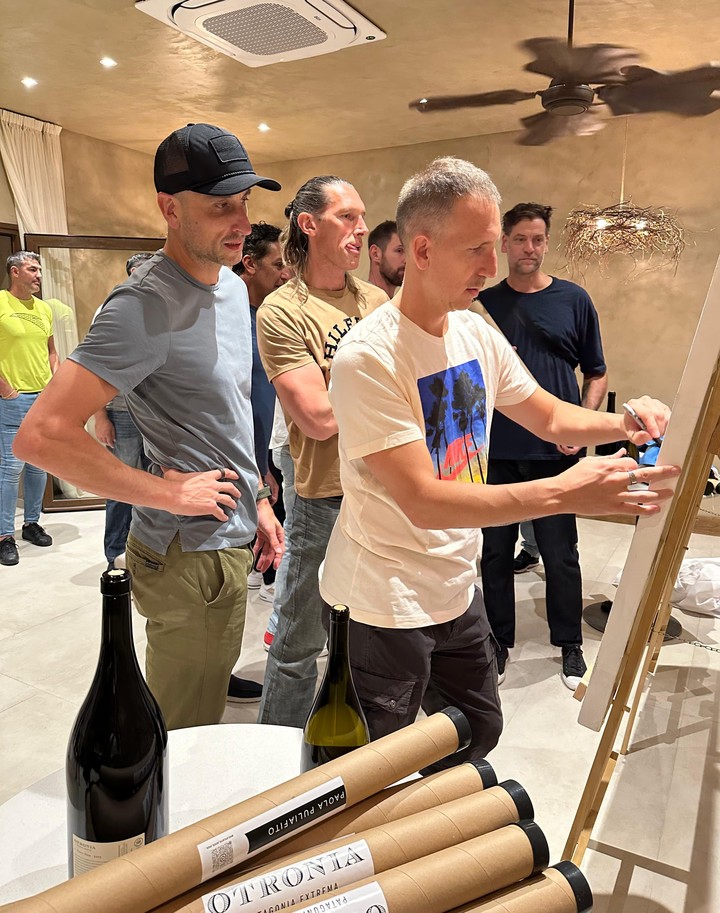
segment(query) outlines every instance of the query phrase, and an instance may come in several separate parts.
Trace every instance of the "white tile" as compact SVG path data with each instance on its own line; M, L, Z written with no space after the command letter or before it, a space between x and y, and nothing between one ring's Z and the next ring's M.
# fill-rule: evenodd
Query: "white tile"
M0 674L0 713L5 710L25 700L33 695L36 689L26 683L17 680L9 676Z
M720 655L683 642L663 646L656 673L646 689L628 757L619 761L582 867L596 895L595 910L607 913L708 913L720 909L719 806L717 772L720 759ZM22 545L20 566L0 569L0 801L63 765L69 729L94 671L98 653L100 612L99 577L104 567L102 548L104 512L76 512L42 518L56 542L50 550ZM537 821L549 839L553 863L560 858L600 735L577 725L580 706L560 681L559 651L550 645L544 605L544 572L541 568L516 577L517 639L501 690L506 730L490 758L500 779L516 779L527 789L535 806ZM613 577L624 565L635 528L582 519L578 521L585 604L614 596ZM261 640L272 607L254 593L250 595L243 648L236 672L261 683L267 658ZM720 619L675 612L683 626L683 637L720 646ZM255 722L259 704L227 704L226 722ZM690 555L720 555L720 537L692 537ZM584 651L588 662L596 655L601 636L584 625ZM136 618L135 637L139 660L143 661L145 642L142 620Z
M79 708L53 695L38 693L0 713L0 767L2 774L0 781L0 802L4 802L13 795L56 770L63 765L71 728Z

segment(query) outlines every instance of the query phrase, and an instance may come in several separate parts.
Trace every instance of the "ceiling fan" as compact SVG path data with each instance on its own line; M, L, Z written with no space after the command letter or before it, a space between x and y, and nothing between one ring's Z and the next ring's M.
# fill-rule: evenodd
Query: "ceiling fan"
M720 109L720 63L709 63L685 71L667 72L654 70L640 65L641 53L635 49L607 44L573 46L574 14L575 0L569 0L567 41L550 37L529 39L518 45L535 56L523 69L551 77L549 88L536 92L508 89L467 95L427 97L410 102L409 107L423 113L511 104L539 97L544 111L521 119L524 128L517 141L525 145L541 145L566 135L590 135L602 129L610 116L655 112L668 112L683 116L702 116Z

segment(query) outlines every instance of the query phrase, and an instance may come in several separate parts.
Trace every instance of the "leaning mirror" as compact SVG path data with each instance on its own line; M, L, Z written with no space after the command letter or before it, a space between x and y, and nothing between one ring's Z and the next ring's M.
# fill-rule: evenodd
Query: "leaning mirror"
M112 288L127 279L126 262L134 253L157 250L165 244L163 238L146 238L77 236L25 234L25 248L40 254L42 269L42 298L51 306L53 313L55 346L62 362L85 336L96 312ZM45 512L102 508L106 502L91 492L83 491L63 480L49 475L42 508ZM93 433L92 419L87 429Z

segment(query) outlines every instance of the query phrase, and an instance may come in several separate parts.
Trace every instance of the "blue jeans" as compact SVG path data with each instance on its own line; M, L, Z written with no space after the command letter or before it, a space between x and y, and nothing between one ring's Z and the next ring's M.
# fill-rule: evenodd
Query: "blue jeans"
M47 476L43 470L17 459L12 450L14 439L25 416L40 393L22 393L12 399L0 399L0 537L13 536L15 531L15 513L17 504L20 476L24 467L23 494L25 523L35 523L39 521Z
M290 526L296 494L294 484L295 475L293 462L288 445L272 449L272 458L275 465L281 472L283 485L283 500L285 512L284 529L287 535ZM275 595L272 612L268 621L267 629L273 636L277 633L279 614L278 606L282 589L284 587L287 575L287 551L283 556L275 578Z
M287 568L280 595L275 604L279 611L279 625L268 655L261 706L257 722L268 724L303 727L312 704L317 676L317 657L325 646L327 635L323 614L324 604L319 592L318 569L325 557L328 541L340 509L342 497L307 499L297 494L292 513L292 521L286 532L286 550Z
M125 464L134 468L143 469L147 468L147 462L144 454L142 436L127 411L108 408L107 415L115 429L115 445L110 451ZM127 503L106 499L106 508L104 547L106 559L109 563L125 552L131 522L132 506Z

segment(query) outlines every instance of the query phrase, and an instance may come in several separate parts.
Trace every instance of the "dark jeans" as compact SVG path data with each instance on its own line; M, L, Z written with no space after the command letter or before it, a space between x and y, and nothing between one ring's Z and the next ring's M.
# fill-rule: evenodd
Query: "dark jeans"
M582 644L582 581L578 555L576 517L570 513L532 520L538 548L544 566L546 581L546 609L552 644L556 646ZM518 527L517 523L499 527L484 528L481 567L484 594L488 617L495 637L501 646L512 647L515 641L515 600L513 563ZM556 476L577 462L577 457L564 457L557 460L529 461L489 460L487 484L511 484Z
M498 690L495 648L483 605L482 594L476 589L476 595L465 613L453 621L415 629L382 628L350 621L350 658L355 685L373 740L411 724L421 707L429 714L454 705L467 716L472 730L472 742L467 748L428 767L423 773L435 772L469 761L481 760L496 745L502 730L502 715Z
M139 469L147 469L148 462L144 454L142 437L128 411L108 409L107 414L115 429L115 445L110 451L126 465ZM125 552L131 522L132 506L123 502L106 499L106 516L104 540L105 559L109 562Z

